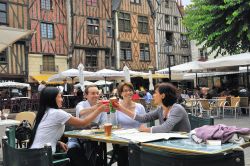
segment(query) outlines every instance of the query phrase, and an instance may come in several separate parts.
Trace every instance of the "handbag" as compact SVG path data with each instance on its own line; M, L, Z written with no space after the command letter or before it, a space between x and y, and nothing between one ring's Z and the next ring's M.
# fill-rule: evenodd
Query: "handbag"
M20 141L29 140L31 136L32 132L32 128L30 123L26 120L23 120L16 129L15 133L16 137L17 140Z

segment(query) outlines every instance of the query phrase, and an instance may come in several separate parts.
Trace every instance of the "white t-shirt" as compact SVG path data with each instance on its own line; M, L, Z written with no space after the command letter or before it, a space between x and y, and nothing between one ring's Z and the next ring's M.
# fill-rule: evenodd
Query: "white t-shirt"
M56 149L56 146L57 142L63 134L65 128L65 124L72 116L72 115L60 109L57 109L49 108L44 115L39 125L38 126L33 144L32 143L31 149L39 148L43 148L46 143L50 143L52 147L52 153L55 153Z
M76 117L83 119L88 115L84 115L86 116L82 115L81 118L79 115L81 110L83 109L90 108L91 106L89 102L88 101L88 100L84 101L81 101L81 102L77 104L76 109ZM107 119L107 113L105 112L103 112L99 114L95 119L96 120L91 121L99 124L101 124L105 123L105 122Z
M131 128L138 128L142 123L139 122L131 118L125 114L117 110L116 113L116 120L121 127L124 128L128 129ZM144 106L138 103L135 103L135 110L134 110L136 114L144 114L146 113L145 110Z

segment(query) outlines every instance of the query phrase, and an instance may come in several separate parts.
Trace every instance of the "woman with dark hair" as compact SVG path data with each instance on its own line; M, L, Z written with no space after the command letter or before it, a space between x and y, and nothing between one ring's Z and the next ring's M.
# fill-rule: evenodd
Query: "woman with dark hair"
M114 107L118 110L126 114L135 120L143 123L152 121L153 120L159 119L160 124L156 126L149 128L142 126L139 127L139 130L145 132L159 133L163 133L172 131L176 131L189 132L191 128L187 113L185 109L179 104L177 104L177 98L176 89L172 84L168 83L161 83L156 86L155 91L153 96L154 102L154 104L159 105L159 106L156 110L143 115L140 115L135 112L132 111L128 108L118 103L114 103Z
M34 126L29 144L29 148L43 148L46 143L50 143L52 147L52 152L55 152L58 141L63 134L65 127L66 123L73 126L79 127L86 126L91 123L91 121L95 119L98 115L106 109L106 105L102 104L95 110L86 117L82 119L77 118L66 112L61 109L63 100L62 95L57 87L46 87L41 91L40 98L39 109L36 117ZM67 145L59 141L59 144L63 150L67 151Z

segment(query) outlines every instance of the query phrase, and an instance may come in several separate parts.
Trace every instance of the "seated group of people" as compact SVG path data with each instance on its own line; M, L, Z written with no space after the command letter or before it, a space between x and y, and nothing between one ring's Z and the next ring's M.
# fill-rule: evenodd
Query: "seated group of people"
M32 135L29 144L29 148L41 148L47 143L51 143L53 153L55 153L57 144L59 144L63 150L67 152L71 162L70 165L91 165L95 162L95 158L90 161L91 155L96 153L93 150L93 143L89 149L89 144L84 144L85 140L81 140L70 138L67 144L59 141L64 132L65 124L77 127L85 127L94 122L101 125L107 121L107 113L104 111L110 107L99 101L99 93L98 88L94 85L90 86L86 87L85 92L86 101L82 101L76 105L76 117L75 117L61 109L63 100L62 95L58 89L54 87L46 87L41 91L40 98L39 110L36 117ZM177 104L177 98L176 87L169 83L163 83L156 85L153 97L154 101L154 104L158 105L156 110L146 113L144 108L141 104L133 102L132 98L134 91L133 84L124 82L118 88L119 102L113 103L113 107L116 109L114 121L121 127L126 129L131 128L138 128L138 130L143 132L162 133L173 131L189 132L191 128L186 110L179 104ZM118 148L118 165L128 165L128 156L127 147L119 146L113 146L114 148ZM152 121L159 119L159 125L148 127L143 123Z

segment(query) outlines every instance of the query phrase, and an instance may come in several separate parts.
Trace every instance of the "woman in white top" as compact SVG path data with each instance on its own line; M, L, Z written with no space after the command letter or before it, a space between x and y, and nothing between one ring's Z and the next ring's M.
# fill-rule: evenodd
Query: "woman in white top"
M109 106L102 104L95 110L86 117L82 119L77 118L66 112L61 109L63 100L62 95L57 87L46 87L41 91L40 98L39 108L38 112L36 116L35 123L29 145L30 148L43 148L46 143L50 143L52 147L52 152L55 153L57 143L59 143L62 149L66 151L67 149L67 145L63 143L58 141L63 134L65 127L66 123L73 126L80 127L88 125L93 120L102 112Z

